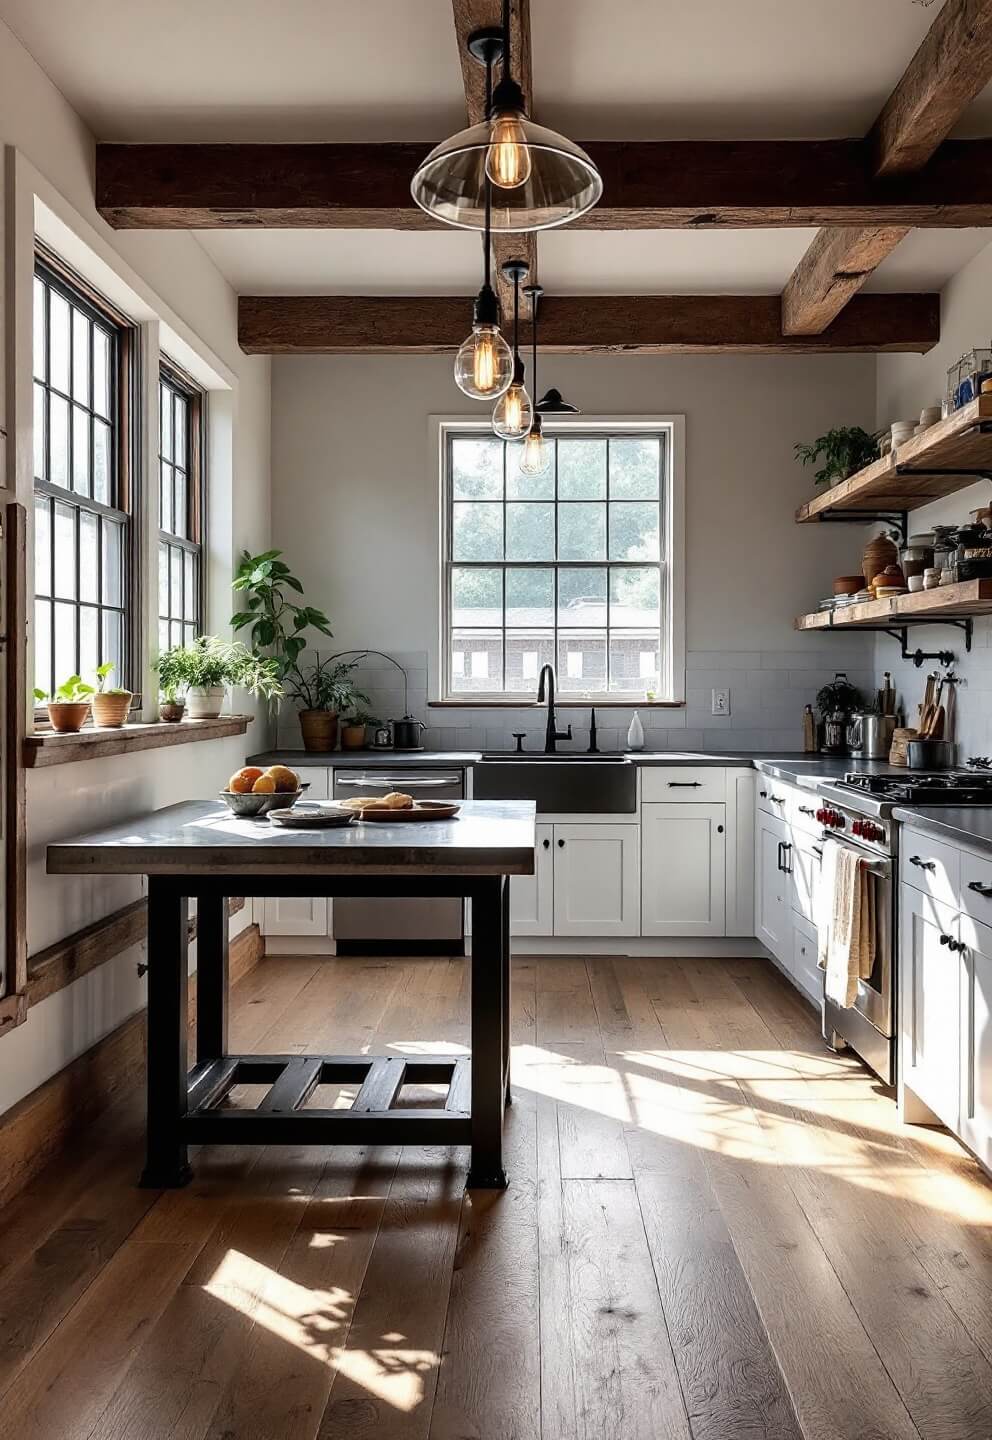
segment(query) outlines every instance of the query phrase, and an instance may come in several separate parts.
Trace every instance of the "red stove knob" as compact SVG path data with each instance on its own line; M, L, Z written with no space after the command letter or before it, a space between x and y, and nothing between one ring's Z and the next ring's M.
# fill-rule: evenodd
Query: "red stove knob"
M861 837L862 836L867 837L867 823L859 819L857 819L852 822L851 830L853 835Z
M815 811L815 817L818 823L825 825L826 821L827 812L822 806Z

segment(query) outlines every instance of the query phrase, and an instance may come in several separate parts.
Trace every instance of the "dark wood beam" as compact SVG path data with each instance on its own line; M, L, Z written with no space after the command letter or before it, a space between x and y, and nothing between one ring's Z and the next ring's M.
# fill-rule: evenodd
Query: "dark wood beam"
M800 353L874 351L926 352L939 338L939 296L929 294L859 296L821 336L785 336L781 329L778 296L548 296L541 307L541 350L552 353L619 352L649 354L682 353ZM454 352L465 338L470 321L471 297L244 296L239 297L239 342L246 353L289 354L422 354Z
M992 140L945 141L921 172L884 179L872 178L866 141L738 141L586 142L604 178L602 203L573 224L584 229L614 229L795 227L812 225L965 227L992 226ZM101 215L117 229L186 229L234 227L438 229L415 205L409 193L410 177L429 146L407 144L332 144L97 145L96 198Z
M866 138L872 175L883 184L933 166L933 159L964 110L992 77L992 0L947 0ZM783 292L783 327L789 334L816 334L832 321L904 237L912 223L895 217L881 226L820 231L793 273Z

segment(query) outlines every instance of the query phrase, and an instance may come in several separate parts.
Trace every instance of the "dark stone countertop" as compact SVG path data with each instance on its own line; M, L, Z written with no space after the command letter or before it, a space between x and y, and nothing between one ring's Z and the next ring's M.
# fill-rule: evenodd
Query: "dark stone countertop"
M992 854L992 807L978 806L948 806L911 808L899 806L892 812L895 819L907 826L942 840L967 846Z
M450 766L467 768L481 762L483 754L510 761L517 758L514 751L401 751L381 750L339 751L324 753L285 749L275 749L248 756L245 763L262 766L283 764L296 769L303 767L387 767ZM763 768L767 765L795 766L799 774L811 766L840 766L839 770L821 771L825 779L855 768L859 762L832 760L828 757L770 754L763 752L691 752L644 751L603 752L604 759L619 754L638 766L709 767L752 767ZM566 757L570 752L562 747L557 753ZM532 758L523 763L540 763ZM527 755L532 757L538 752L528 751ZM793 778L783 773L780 778Z

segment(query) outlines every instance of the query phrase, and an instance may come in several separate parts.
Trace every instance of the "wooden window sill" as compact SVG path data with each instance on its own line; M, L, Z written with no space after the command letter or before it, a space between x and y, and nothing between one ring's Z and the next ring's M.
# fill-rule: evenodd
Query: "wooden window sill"
M133 752L243 735L253 717L246 715L225 715L216 719L196 720L186 719L178 723L153 722L128 724L118 729L88 727L77 733L57 733L53 731L38 731L24 738L23 763L26 768L38 768L120 755Z
M565 697L555 693L555 708L606 709L635 709L639 710L685 708L685 700L672 700L606 699ZM532 698L509 699L475 698L469 696L463 699L434 700L428 702L428 709L475 709L546 709L546 702L538 702Z

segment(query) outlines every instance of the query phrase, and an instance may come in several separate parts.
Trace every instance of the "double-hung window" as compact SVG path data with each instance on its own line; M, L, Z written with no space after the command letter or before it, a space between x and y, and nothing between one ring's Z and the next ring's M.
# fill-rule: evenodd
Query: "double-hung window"
M676 698L678 647L673 591L681 578L673 574L677 512L673 504L674 425L628 426L617 420L615 427L568 428L546 438L551 460L545 474L527 477L518 470L522 446L502 441L481 430L446 422L443 428L443 698L507 700L533 694L542 665L554 665L560 695L595 699Z
M125 320L61 272L38 259L34 282L34 397L35 593L34 624L35 685L49 693L75 672L92 682L97 665L110 661L115 665L114 682L138 690L133 636L132 473L128 417L132 333Z
M159 384L160 416L158 576L158 609L159 649L190 643L202 628L202 523L203 511L201 426L202 394L172 367L163 364Z

